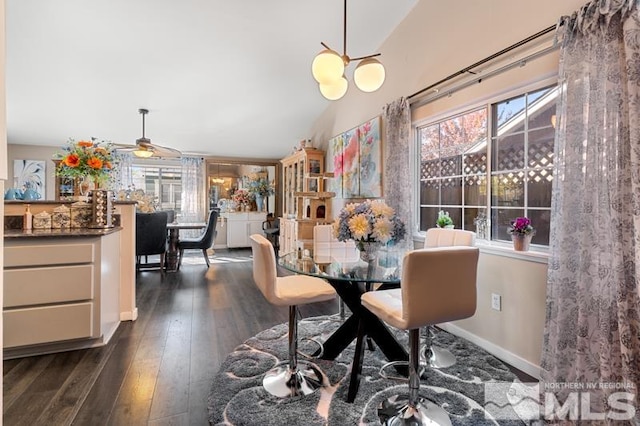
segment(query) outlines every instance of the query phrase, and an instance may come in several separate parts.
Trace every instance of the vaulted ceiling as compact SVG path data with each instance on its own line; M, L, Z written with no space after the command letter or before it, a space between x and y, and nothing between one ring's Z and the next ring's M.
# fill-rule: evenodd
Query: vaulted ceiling
M313 122L329 104L320 94L310 71L311 60L321 49L321 40L342 53L343 2L339 0L45 0L6 0L6 82L8 143L60 146L69 138L82 139L92 136L118 143L132 144L143 134L139 108L147 108L146 135L154 143L171 147L190 153L232 157L281 158L301 139L305 139ZM418 0L349 0L347 49L350 56L373 54Z

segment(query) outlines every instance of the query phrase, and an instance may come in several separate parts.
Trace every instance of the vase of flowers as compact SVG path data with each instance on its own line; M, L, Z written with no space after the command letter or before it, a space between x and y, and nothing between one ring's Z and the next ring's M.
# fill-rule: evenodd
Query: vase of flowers
M246 189L238 189L233 193L232 199L236 204L237 208L241 211L246 210L253 197Z
M95 138L91 138L91 141L83 140L77 142L73 139L69 139L65 148L60 152L55 155L54 159L59 160L55 170L56 176L73 179L81 190L83 189L83 183L85 192L92 183L96 189L104 185L109 178L112 168L113 159L111 146L109 142L105 141L99 141Z
M378 250L385 244L394 244L403 239L406 231L404 223L396 216L395 211L382 200L366 200L365 202L347 204L340 212L333 224L334 236L340 241L354 240L359 251L362 260L370 262L376 258Z
M257 210L262 212L264 207L263 204L265 198L274 194L275 193L274 189L272 185L267 178L263 177L257 177L249 182L248 187L249 193L253 194L256 202Z
M515 251L528 251L531 240L535 233L535 229L532 227L530 218L525 217L518 217L511 221L508 229L508 233L511 234L513 245Z

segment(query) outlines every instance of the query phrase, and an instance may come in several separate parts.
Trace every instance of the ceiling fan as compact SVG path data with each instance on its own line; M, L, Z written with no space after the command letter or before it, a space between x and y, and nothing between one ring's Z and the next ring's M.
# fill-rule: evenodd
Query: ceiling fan
M145 158L155 157L164 158L177 158L181 157L181 152L175 149L151 143L151 140L145 137L145 117L149 112L149 110L141 108L137 111L142 115L142 137L137 139L135 145L120 145L116 144L116 149L132 152L136 157Z

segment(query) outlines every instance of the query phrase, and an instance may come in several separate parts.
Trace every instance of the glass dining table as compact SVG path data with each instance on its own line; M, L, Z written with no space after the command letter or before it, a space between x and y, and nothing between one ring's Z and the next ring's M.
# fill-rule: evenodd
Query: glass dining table
M342 252L338 255L324 255L302 256L294 252L278 257L278 265L291 272L322 278L331 284L352 313L343 323L323 344L324 348L321 359L333 360L352 342L356 340L355 358L353 362L347 401L352 403L358 390L360 368L363 360L361 347L365 342L365 337L370 337L389 361L408 360L408 354L405 348L397 341L384 322L361 305L360 296L366 291L396 288L400 286L402 258L407 251L397 249L380 251L376 259L370 262L360 260L357 251ZM400 374L407 375L407 369L403 366L399 366L395 368Z

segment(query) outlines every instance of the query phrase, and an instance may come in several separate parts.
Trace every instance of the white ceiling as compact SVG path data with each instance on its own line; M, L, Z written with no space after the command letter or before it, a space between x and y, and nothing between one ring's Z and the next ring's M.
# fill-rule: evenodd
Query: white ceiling
M298 141L306 138L313 122L329 104L320 94L310 72L310 63L324 41L342 54L343 1L337 0L6 0L6 77L8 143L62 146L68 138L83 139L93 136L117 143L133 143L142 133L139 108L147 108L146 135L154 143L179 149L184 152L233 157L278 158L285 156ZM349 0L347 52L352 57L373 54L418 0Z

